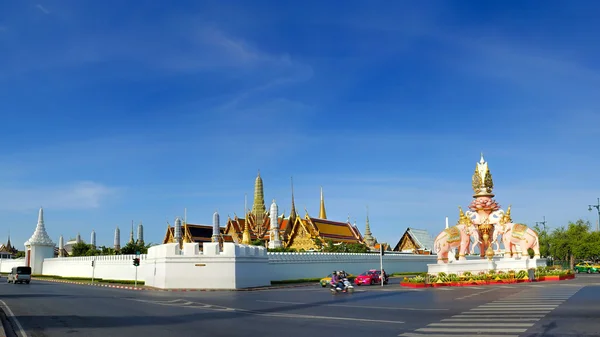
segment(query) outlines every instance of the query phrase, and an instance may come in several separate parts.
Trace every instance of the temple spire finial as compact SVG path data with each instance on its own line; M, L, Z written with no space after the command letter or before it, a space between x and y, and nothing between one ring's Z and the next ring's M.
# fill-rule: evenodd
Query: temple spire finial
M294 194L294 190L293 177L291 177L291 201L292 205L291 206L290 217L294 216L295 218L296 214L295 203Z
M473 196L474 198L481 197L494 197L494 194L492 193L494 185L491 173L489 169L488 164L485 160L482 152L480 160L477 164L472 178L472 187L475 194Z
M319 218L322 219L327 219L326 215L325 204L324 202L323 189L321 185L320 190L320 209Z

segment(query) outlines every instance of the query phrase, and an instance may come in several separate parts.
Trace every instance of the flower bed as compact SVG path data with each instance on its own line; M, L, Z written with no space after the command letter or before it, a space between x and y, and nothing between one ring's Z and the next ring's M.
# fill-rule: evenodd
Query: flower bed
M574 273L570 270L563 270L546 267L540 267L536 269L522 270L515 272L514 270L504 271L495 271L481 272L474 274L470 272L466 272L460 275L452 274L440 273L436 275L427 275L426 277L418 276L411 278L406 278L401 282L401 286L416 288L454 286L470 286L487 285L506 284L521 283L539 281L559 281L571 279L575 277ZM532 270L534 278L528 278Z

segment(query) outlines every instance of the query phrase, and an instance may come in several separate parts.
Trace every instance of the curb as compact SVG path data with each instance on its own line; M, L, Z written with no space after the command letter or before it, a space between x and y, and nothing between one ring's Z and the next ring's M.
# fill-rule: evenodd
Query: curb
M51 279L45 279L31 278L38 281L48 282L61 283L71 284L84 285L100 287L116 288L120 289L135 290L147 290L146 288L129 286L125 286L109 284L93 283L84 282L68 281L59 280Z
M8 323L6 319L6 317L4 317L0 323L0 337L7 337L7 335L5 330L4 325Z
M314 286L316 284L312 283L300 284L284 286L272 286L248 288L236 289L162 289L144 286L139 287L108 284L95 283L85 282L69 281L50 279L44 279L32 278L32 279L44 282L49 282L71 284L92 286L99 287L115 288L117 289L141 291L143 290L150 291L182 292L198 292L221 291L254 291L271 290L280 289L297 288L310 286ZM2 337L1 333L0 337Z

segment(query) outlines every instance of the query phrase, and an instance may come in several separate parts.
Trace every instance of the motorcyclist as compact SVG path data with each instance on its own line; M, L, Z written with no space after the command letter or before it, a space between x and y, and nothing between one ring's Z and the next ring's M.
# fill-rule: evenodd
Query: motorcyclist
M337 287L345 292L346 290L346 286L344 282L344 278L343 271L339 271L337 277L338 280Z
M333 287L338 287L339 280L338 273L338 272L334 270L332 273L331 280L331 282L330 282Z

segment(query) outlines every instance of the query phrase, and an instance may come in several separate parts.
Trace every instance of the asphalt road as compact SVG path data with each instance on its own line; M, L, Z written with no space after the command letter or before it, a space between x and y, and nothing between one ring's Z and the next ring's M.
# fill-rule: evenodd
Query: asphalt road
M342 335L346 337L361 336L463 336L600 336L600 275L579 275L576 280L495 286L421 289L414 290L402 288L398 285L358 287L356 293L333 295L320 286L246 292L179 292L135 291L35 281L28 285L7 284L4 277L0 282L0 298L14 315L28 336L193 336L277 336L294 337Z

